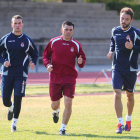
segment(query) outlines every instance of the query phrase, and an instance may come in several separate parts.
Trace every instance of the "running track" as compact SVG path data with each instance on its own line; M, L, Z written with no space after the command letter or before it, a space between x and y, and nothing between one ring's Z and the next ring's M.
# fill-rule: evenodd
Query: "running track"
M97 83L109 83L109 82L105 76L102 72L79 72L78 75L78 77L76 81L77 84L89 84L94 83L95 79L96 79L95 85ZM49 84L49 73L29 73L27 80L27 85L34 85L32 84L36 85L45 84ZM111 82L111 72L106 72L106 73L110 80ZM139 81L140 79L140 74L138 77Z
M106 77L105 77L103 73L99 72L79 72L77 80L77 84L84 84L93 83L97 77L99 78L98 79L97 79L95 83L108 83L108 81ZM27 85L36 85L45 84L49 84L49 74L47 73L29 73L27 81ZM75 96L82 96L97 95L106 95L113 94L113 92L109 93L95 93L91 94L93 93L89 94L78 94ZM45 97L50 95L42 95L38 96L34 95L36 96L25 96L28 97ZM108 72L106 73L110 80L111 80L111 72ZM135 92L135 94L139 94L139 92ZM98 76L99 74L101 75L99 77ZM140 79L140 75L138 78Z
M36 84L34 85L39 84L49 84L49 74L47 73L29 73L27 81L27 85ZM77 84L84 83L84 84L89 83L93 83L100 72L79 72L78 75L78 77L76 81L77 81ZM104 75L103 72L96 81L96 83L100 83L104 82L102 83L108 82L108 81ZM110 81L111 79L111 73L109 72L107 72L108 77L109 75Z
M79 72L78 75L78 77L76 81L77 84L90 84L94 83L94 82L97 77L96 83L95 81L95 85L97 83L109 83L109 82L103 73L99 72ZM49 73L29 73L27 80L27 85L38 85L45 84L49 84ZM106 72L106 73L110 80L111 82L111 72ZM140 74L138 78L140 81Z
M78 77L76 81L77 81L77 84L84 84L93 83L97 77L97 79L95 83L107 83L109 82L103 73L99 72L79 72L78 75ZM36 84L34 85L41 84L49 84L49 74L47 73L29 73L29 75L27 81L27 85ZM91 94L93 93L87 94L78 94L75 96L87 96L91 95L89 96L94 95L113 95L114 93L112 92L110 93L95 93ZM28 97L45 97L50 95L40 95L38 96L34 95L36 96L25 96ZM106 73L110 80L111 80L111 72L108 72ZM139 92L135 92L135 94L140 94ZM140 75L138 78L140 79Z

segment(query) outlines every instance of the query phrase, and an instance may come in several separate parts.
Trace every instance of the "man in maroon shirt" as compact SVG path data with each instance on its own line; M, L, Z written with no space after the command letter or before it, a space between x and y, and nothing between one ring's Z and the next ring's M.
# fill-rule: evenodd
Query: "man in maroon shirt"
M81 46L81 44L73 38L72 39L72 35L74 31L74 25L72 22L68 21L64 21L62 24L62 30L61 28L62 35L51 39L47 46L46 47L43 54L43 61L44 65L47 69L47 70L50 74L50 86L49 84L50 90L50 95L52 102L51 106L54 111L53 114L53 120L56 124L58 122L59 118L60 103L60 99L64 96L64 101L65 107L63 115L62 124L59 133L61 135L66 135L65 130L71 115L72 109L72 99L74 98L75 90L76 79L78 75L78 74L75 68L75 62L77 57L77 62L79 66L79 67L83 68L85 64L86 60L86 58Z

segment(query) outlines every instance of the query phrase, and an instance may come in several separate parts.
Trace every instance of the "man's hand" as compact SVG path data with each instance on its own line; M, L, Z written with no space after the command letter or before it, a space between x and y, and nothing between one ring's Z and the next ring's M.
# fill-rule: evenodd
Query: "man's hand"
M53 70L53 65L49 65L47 68L47 71L50 72Z
M78 64L82 64L83 60L81 54L80 57L78 59Z
M31 70L33 70L35 66L35 65L31 60L30 65Z
M113 52L109 52L107 55L108 59L111 59L113 55Z
M129 43L128 40L125 44L125 47L128 49L132 49L133 48L133 44L130 38L129 39Z
M8 68L10 66L11 66L10 62L9 61L5 61L4 64L4 66Z

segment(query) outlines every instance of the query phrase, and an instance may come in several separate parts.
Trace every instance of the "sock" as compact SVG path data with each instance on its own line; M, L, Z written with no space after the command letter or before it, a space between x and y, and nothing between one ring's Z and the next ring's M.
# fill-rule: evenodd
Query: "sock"
M121 123L119 124L124 125L123 122L123 118L118 118L118 123Z
M12 104L9 108L10 112L13 112L14 103L12 103Z
M131 116L127 115L126 114L126 119L125 117L126 121L131 121L132 114Z
M65 130L65 129L67 125L63 124L61 124L61 126L60 130Z
M54 110L54 113L58 113L60 111L60 107L56 110Z
M13 118L12 126L16 126L18 119L17 118Z

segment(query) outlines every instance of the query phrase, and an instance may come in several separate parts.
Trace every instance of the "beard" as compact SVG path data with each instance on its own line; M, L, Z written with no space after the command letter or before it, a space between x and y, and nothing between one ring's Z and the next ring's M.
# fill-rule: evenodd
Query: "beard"
M124 29L129 27L130 25L130 23L128 24L121 23L121 27L124 28Z

